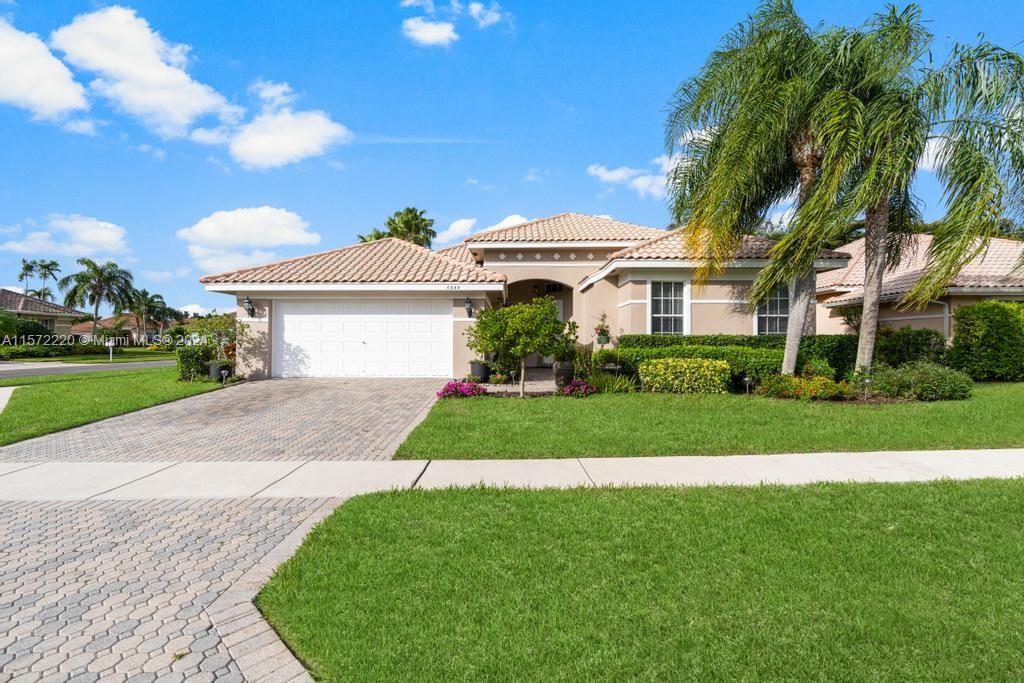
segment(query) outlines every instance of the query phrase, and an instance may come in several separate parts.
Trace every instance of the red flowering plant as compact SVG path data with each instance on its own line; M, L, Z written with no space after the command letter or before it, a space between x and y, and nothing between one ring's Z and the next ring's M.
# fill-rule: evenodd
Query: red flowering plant
M598 392L596 387L581 379L574 379L562 388L562 392L564 396L576 398L582 398Z
M457 380L446 383L443 388L436 393L437 398L459 398L486 395L487 391L485 387L475 382Z

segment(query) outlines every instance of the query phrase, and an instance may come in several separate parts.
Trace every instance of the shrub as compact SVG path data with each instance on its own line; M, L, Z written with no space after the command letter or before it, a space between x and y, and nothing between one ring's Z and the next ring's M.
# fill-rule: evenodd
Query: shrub
M583 398L598 391L596 387L581 379L574 379L562 388L562 392L564 396L575 398Z
M855 370L858 340L856 335L838 334L840 335L815 335L802 338L798 358L798 367L804 359L815 358L825 359L835 371L836 376L843 377Z
M827 377L818 376L802 377L787 375L776 375L765 380L756 390L757 395L770 398L785 399L815 400L822 401L848 399L853 395L849 383L835 381Z
M27 319L17 319L15 322L15 336L52 336L54 332L41 323L35 320Z
M638 384L635 377L628 375L623 375L601 372L595 372L587 377L587 382L601 393L633 393L639 390Z
M506 372L520 371L520 395L524 394L525 359L532 354L547 356L558 350L559 342L566 337L567 325L558 319L555 301L550 297L536 298L530 303L515 304L499 308L488 308L479 312L473 325L466 330L467 346L479 355L492 357L496 369Z
M620 348L613 350L601 350L594 353L594 367L601 367L607 363L617 363L625 374L637 374L639 365L645 361L661 358L700 358L726 361L730 367L732 386L738 389L743 386L743 377L749 377L755 384L780 371L783 354L781 350L728 346L706 346L681 345L677 346L642 348Z
M726 361L700 358L663 358L642 363L639 367L639 375L643 389L647 391L677 393L727 393L730 377L730 367Z
M481 385L474 382L456 380L447 382L442 389L436 392L436 396L441 399L448 398L460 398L478 396L487 394L486 388Z
M827 360L820 358L809 358L803 367L802 372L803 377L824 377L830 379L835 379L835 369L829 364Z
M1024 379L1024 305L1017 303L989 301L958 308L954 314L954 333L953 342L948 354L948 362L951 367L966 372L972 379L980 381L1019 381Z
M966 373L925 361L915 361L896 368L885 366L877 366L872 374L871 391L877 395L888 397L922 401L961 400L969 398L972 387L972 380Z
M77 343L69 345L43 345L37 344L0 346L0 360L7 360L27 358L45 358L69 355L98 354L106 354L108 349L104 345L87 343ZM121 349L114 347L114 354L119 353Z
M875 362L894 367L898 367L914 361L927 361L941 364L945 359L947 348L946 337L941 333L932 329L915 329L905 326L897 329L887 328L879 328L874 355Z
M507 373L499 371L495 371L490 374L489 383L499 385L506 385L512 383L512 377Z
M593 373L593 350L591 346L587 345L577 344L575 348L575 354L573 359L574 367L574 372L577 377L587 377Z
M217 347L213 345L187 345L176 348L176 357L179 379L191 381L195 379L208 379L208 364L217 356Z
M17 318L11 314L4 311L0 311L0 338L7 336L13 336L16 334L17 326Z

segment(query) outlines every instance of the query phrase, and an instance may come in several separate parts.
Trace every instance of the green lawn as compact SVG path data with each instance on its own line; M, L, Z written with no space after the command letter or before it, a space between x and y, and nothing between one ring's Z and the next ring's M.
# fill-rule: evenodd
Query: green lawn
M175 360L175 353L171 351L149 351L140 348L124 350L113 355L113 363L167 360ZM14 362L58 362L91 364L112 362L108 353L101 354L88 354L64 356L45 358L30 358L14 359Z
M1024 421L1011 416L1024 415L1024 384L977 385L971 399L964 401L872 405L786 401L738 395L608 394L579 399L556 397L525 399L488 398L441 400L399 448L397 459L458 459L640 456L916 449L944 449L1024 446Z
M378 494L351 499L314 530L293 558L280 567L257 597L257 605L317 679L335 681L370 680L1019 680L1024 677L1024 572L1024 480L922 483L918 484L852 484L791 487L537 491L482 489Z
M176 367L134 370L94 372L0 379L0 386L18 386L6 407L0 414L0 445L10 443L205 392L218 388L220 384L203 382L191 383L177 381Z

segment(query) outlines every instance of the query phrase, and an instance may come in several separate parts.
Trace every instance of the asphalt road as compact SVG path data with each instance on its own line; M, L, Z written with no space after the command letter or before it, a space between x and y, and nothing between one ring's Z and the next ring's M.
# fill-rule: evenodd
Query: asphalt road
M85 364L74 364L58 362L35 363L7 362L0 363L0 379L16 377L27 377L45 375L68 374L116 370L126 370L174 366L175 360L160 360L158 361L149 361Z

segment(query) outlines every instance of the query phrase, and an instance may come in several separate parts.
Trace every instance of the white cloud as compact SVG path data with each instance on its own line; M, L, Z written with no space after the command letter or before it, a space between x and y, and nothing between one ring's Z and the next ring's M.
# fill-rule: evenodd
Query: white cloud
M140 273L143 278L150 281L163 282L175 279L180 279L188 277L192 271L188 266L184 266L171 270L156 271L154 270L141 270Z
M918 162L918 167L922 170L933 172L937 170L941 159L940 158L944 150L946 142L945 138L933 138L926 141L925 150Z
M48 216L46 225L43 229L27 233L22 239L8 241L0 244L0 249L22 254L71 256L75 257L92 256L99 254L127 254L128 248L125 239L126 232L124 228L115 224L79 214L53 214Z
M429 14L433 14L435 10L433 0L401 0L400 6L404 8L416 8L421 9Z
M307 231L308 223L295 213L282 209L266 206L215 212L192 226L178 231L177 236L189 243L188 250L193 261L203 270L208 272L223 271L260 264L277 259L276 254L258 248L288 245L313 245L320 242L320 234Z
M234 159L248 168L263 169L277 167L312 157L323 155L330 146L351 141L353 134L347 127L331 120L327 114L321 111L310 111L294 112L288 108L280 111L261 114L240 128L230 143L229 150Z
M435 241L437 245L442 246L454 243L463 239L472 233L472 229L477 222L477 218L461 218L452 222L449 227L438 234Z
M484 228L481 232L486 232L491 230L503 228L528 222L530 220L524 216L519 214L512 214L507 216L497 223Z
M90 83L91 90L109 99L126 112L138 118L160 135L167 138L184 136L196 120L207 115L214 115L226 122L236 122L243 112L209 86L196 81L185 71L189 46L169 43L132 9L113 6L90 13L79 15L68 25L53 32L50 39L51 46L63 52L68 62L77 67L100 75Z
M206 128L200 127L193 129L189 135L190 140L199 144L212 145L218 145L227 144L230 139L230 132L225 125L213 128Z
M77 119L66 122L63 127L66 131L87 136L96 136L99 122L91 119Z
M275 110L283 107L291 103L296 97L292 89L289 84L282 82L274 82L261 79L257 79L250 86L249 90L264 102L264 106Z
M14 292L21 294L25 294L25 287L16 285L8 285L6 286L0 286L0 289L2 289Z
M530 168L522 180L525 182L544 182L545 178L551 173L546 170L535 168Z
M54 56L38 36L19 31L0 18L0 101L28 110L37 119L58 119L74 111L88 109L84 88L74 80L71 71L58 59Z
M447 46L459 39L452 23L441 21L430 21L420 17L415 17L403 20L402 31L404 35L418 45L427 46Z
M661 155L652 160L651 164L657 167L657 171L647 171L625 166L610 169L602 164L590 164L586 170L587 174L598 179L602 183L608 185L623 185L628 187L632 190L641 198L649 197L662 198L666 196L666 180L668 174L680 158Z
M478 28L483 29L500 22L504 16L498 3L493 1L488 9L480 2L470 2L468 6L468 10L471 17L477 22Z
M144 154L150 155L160 161L165 161L167 154L165 150L161 148L153 146L147 143L133 147L134 150Z
M586 173L604 183L613 184L621 184L640 174L640 170L625 166L621 166L611 170L602 164L591 164L586 168Z
M205 307L199 304L189 304L177 307L177 310L181 311L190 315L196 315L200 316L205 315L211 312L211 309Z

